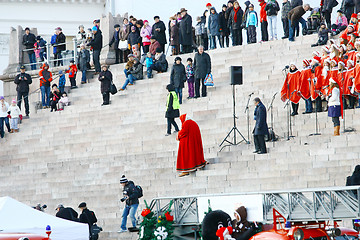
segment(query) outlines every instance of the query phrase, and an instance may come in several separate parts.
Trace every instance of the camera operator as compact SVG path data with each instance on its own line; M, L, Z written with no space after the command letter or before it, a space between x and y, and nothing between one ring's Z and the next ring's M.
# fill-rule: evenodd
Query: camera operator
M59 204L56 209L57 213L56 212L56 217L57 217L68 220L78 222L78 214L73 208L69 207L65 208L62 204Z
M45 205L41 205L39 202L35 207L32 208L35 209L39 211L44 212L45 208L47 208L47 205L43 204Z
M22 98L24 98L25 110L26 115L28 118L29 114L29 103L28 98L29 90L29 86L32 82L32 79L30 75L26 73L25 74L26 69L25 66L21 66L20 69L21 73L16 76L14 82L17 86L16 91L17 89L17 104L20 109L21 109L21 104Z
M129 180L125 178L125 175L123 175L120 181L120 182L123 187L123 196L125 196L121 199L121 203L125 201L126 204L122 215L122 219L121 228L119 232L118 230L119 233L126 232L127 230L126 226L127 220L128 215L130 214L130 218L132 223L133 228L129 228L130 231L137 231L135 214L137 210L139 204L138 195L136 188L136 187L133 181L127 181Z

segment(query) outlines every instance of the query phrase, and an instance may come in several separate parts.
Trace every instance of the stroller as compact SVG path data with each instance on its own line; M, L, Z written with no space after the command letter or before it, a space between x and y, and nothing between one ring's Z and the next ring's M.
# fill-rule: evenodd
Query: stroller
M310 14L310 15L307 20L307 34L317 33L320 26L321 20L320 8L316 7L317 8L313 8L313 9Z

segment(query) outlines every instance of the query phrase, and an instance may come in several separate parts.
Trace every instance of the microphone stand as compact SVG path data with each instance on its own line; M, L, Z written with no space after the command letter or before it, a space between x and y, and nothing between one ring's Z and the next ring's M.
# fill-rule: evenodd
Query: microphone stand
M316 124L315 129L315 133L310 134L309 136L314 136L321 135L321 133L319 133L318 126L318 113L316 103L315 101L315 126ZM320 92L319 95L318 97L320 97Z
M288 124L288 136L287 140L289 140L294 137L296 136L292 136L291 118L291 116L290 111L291 113L290 103L291 101L290 100L292 96L296 91L296 90L292 92L284 107L284 108L287 107L287 114L288 122L287 120Z
M250 129L249 114L249 104L251 96L255 93L251 93L250 95L249 93L249 96L246 107L244 113L247 113L247 125L248 135L248 139L247 144L250 144Z
M275 97L276 96L278 92L276 92L273 96L270 104L268 108L268 111L270 111L271 118L270 119L271 123L270 123L272 131L274 129L273 124L273 104Z
M345 133L350 132L354 132L355 130L355 129L351 127L347 128L346 128L345 124L346 122L345 118L346 120L345 115L345 109L343 109L343 132ZM345 98L342 99L345 100ZM344 97L344 94L343 95Z

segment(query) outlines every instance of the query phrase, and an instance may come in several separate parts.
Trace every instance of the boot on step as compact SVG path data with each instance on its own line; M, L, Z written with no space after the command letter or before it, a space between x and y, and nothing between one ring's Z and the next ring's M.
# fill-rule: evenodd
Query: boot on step
M12 129L11 128L10 133L14 133L14 129Z
M334 126L334 136L339 136L340 134L340 126L336 126L335 128Z

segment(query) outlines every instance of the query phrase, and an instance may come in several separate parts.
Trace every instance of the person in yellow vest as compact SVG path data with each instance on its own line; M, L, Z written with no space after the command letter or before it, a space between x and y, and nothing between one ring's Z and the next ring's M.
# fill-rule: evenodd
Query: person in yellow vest
M180 110L179 112L180 106L180 105L178 97L175 91L175 87L171 84L170 84L165 88L167 89L169 93L167 98L166 111L165 117L167 118L167 134L164 136L168 136L171 135L171 125L173 125L175 129L175 132L179 132L179 130L178 126L175 121L175 118L178 118L180 115Z

